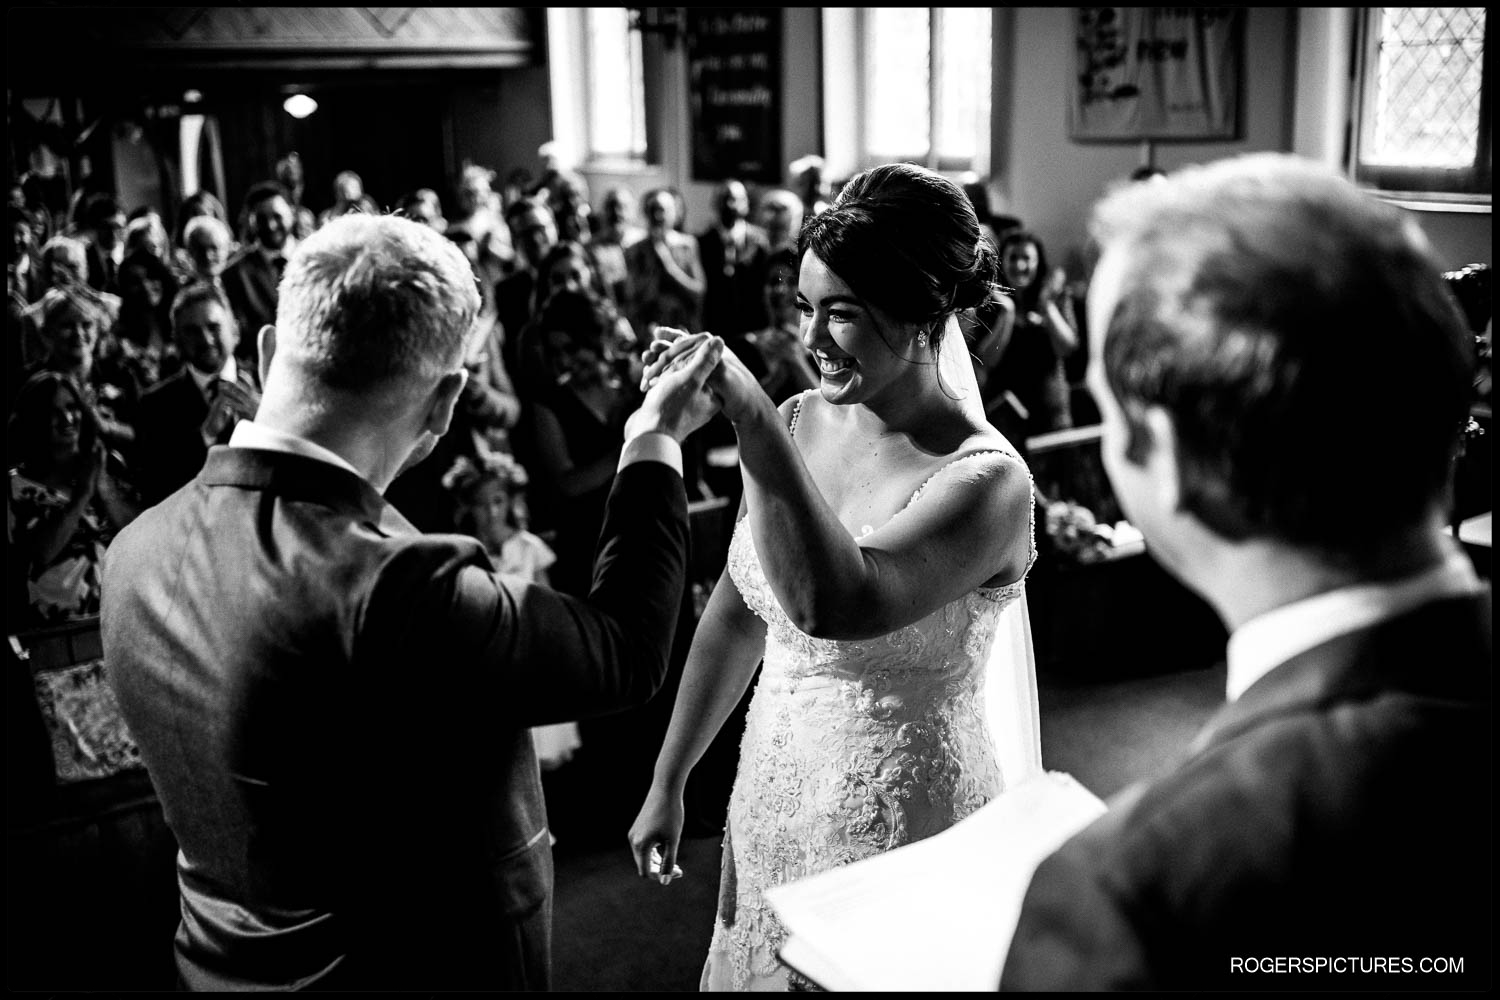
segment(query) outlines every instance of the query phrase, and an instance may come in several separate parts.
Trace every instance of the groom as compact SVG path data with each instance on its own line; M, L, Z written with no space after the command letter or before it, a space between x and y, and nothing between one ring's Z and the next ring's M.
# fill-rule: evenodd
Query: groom
M1174 770L1120 795L1107 815L1064 845L1035 872L1001 979L1002 989L1484 988L1491 977L1492 597L1442 530L1447 483L1471 388L1468 337L1423 239L1409 219L1342 180L1289 157L1255 156L1185 171L1165 183L1131 186L1097 208L1094 229L1102 249L1089 300L1090 329L1104 332L1091 360L1090 383L1102 410L1104 463L1124 509L1166 567L1213 603L1230 630L1227 702Z
M689 364L657 385L629 421L587 601L495 575L478 541L416 533L380 496L398 472L423 458L446 430L465 382L464 343L480 304L468 261L434 230L405 220L354 215L332 222L298 247L282 278L276 326L260 331L263 403L190 483L123 530L107 553L102 622L106 666L177 841L182 920L175 940L180 985L192 989L545 989L548 985L553 865L530 726L614 711L646 701L663 682L684 576L687 523L679 444L717 409L702 387L723 346L711 339Z

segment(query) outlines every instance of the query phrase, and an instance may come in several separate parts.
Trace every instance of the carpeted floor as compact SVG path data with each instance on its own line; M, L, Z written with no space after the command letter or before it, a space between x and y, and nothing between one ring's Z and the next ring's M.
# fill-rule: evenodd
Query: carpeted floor
M665 888L636 877L622 827L616 843L558 844L554 919L554 988L566 991L695 991L711 933L719 881L720 837L686 838L682 845L680 863L686 876ZM1048 769L1068 772L1103 798L1133 782L1150 776L1183 751L1209 715L1223 700L1225 672L1221 664L1213 668L1118 681L1070 677L1045 677L1039 682L1044 764Z

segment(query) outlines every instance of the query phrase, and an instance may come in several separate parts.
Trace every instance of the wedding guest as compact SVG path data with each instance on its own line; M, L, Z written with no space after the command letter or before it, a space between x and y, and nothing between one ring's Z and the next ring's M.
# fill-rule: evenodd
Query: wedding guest
M801 199L791 191L778 188L767 190L761 194L756 213L756 221L766 233L772 251L793 246L802 225L804 209Z
M26 363L26 345L28 326L27 310L39 295L39 267L34 239L35 233L29 210L11 203L7 211L13 238L8 245L7 270L7 309L5 333L5 348L4 405L8 411L19 385Z
M826 210L829 206L832 195L831 186L826 176L826 160L817 154L810 154L793 161L789 166L789 172L793 179L793 186L802 199L805 218L811 218Z
M465 255L480 286L482 299L478 324L489 332L499 324L495 299L496 286L513 267L515 257L508 229L500 211L500 197L493 189L494 170L471 164L463 168L458 181L454 217L446 220L443 232ZM495 332L503 338L504 329Z
M519 371L516 352L522 331L533 317L537 292L537 269L558 239L556 226L550 209L543 203L528 197L513 204L506 212L506 221L516 253L516 270L496 284L494 292L497 315L501 325L507 368Z
M34 302L41 294L39 271L38 251L34 238L34 229L30 213L26 208L10 205L7 212L13 239L8 245L7 264L7 288L9 298L22 309Z
M300 155L296 152L292 152L277 161L275 169L275 178L287 193L293 213L292 234L293 238L300 241L310 235L318 227L317 219L303 203L305 187L305 174Z
M122 365L101 363L100 339L107 336L113 320L88 286L75 284L51 289L38 304L41 358L27 375L43 371L57 372L72 378L89 407L100 438L112 448L129 450L136 440L132 424L141 389L131 372Z
M145 250L137 250L126 256L121 266L119 276L121 307L115 333L139 347L157 346L170 336L170 307L179 287L179 281L161 257Z
M187 265L184 275L184 280L206 282L222 286L221 275L230 258L232 242L228 227L224 222L209 214L193 217L184 227L183 250Z
M1066 293L1067 278L1062 268L1050 267L1042 241L1030 231L1012 230L1000 241L1001 281L1013 289L1014 315L1008 337L988 345L980 357L988 371L984 387L987 414L1008 436L1023 442L1027 437L1072 426L1070 391L1062 361L1078 347L1078 337L1070 298Z
M559 240L588 243L591 238L589 191L587 181L579 174L572 172L562 172L551 187L548 202L555 219Z
M74 235L85 245L88 262L86 279L89 285L99 292L118 294L118 269L123 260L126 216L112 195L97 193L86 197L80 206L79 223Z
M81 241L65 236L55 236L42 246L38 260L38 286L36 290L38 299L49 289L65 285L86 283L88 263L87 250Z
M140 402L136 437L145 444L137 459L137 483L144 503L156 504L192 479L201 468L211 445L227 443L237 421L253 418L261 398L254 379L236 360L234 352L239 335L228 300L218 287L208 282L186 286L176 297L171 307L172 331L183 367L147 392Z
M447 230L447 221L444 217L440 200L436 192L429 188L421 188L404 196L399 203L399 211L405 217L430 227L441 234Z
M237 328L246 332L238 347L240 359L253 371L256 367L256 332L275 321L279 281L295 244L292 234L293 214L289 198L284 189L276 182L263 182L252 186L245 199L249 243L224 269L220 278L234 311Z
M715 192L716 225L698 235L699 256L705 278L702 314L704 328L725 338L733 350L741 342L744 334L765 327L767 320L764 302L764 276L770 245L766 232L747 221L750 207L748 192L739 180L727 180Z
M746 335L745 340L752 352L744 360L757 376L764 391L777 405L808 389L816 388L820 380L809 353L802 343L800 328L801 315L797 302L797 256L793 249L785 248L772 253L768 259L763 286L764 301L771 322L764 328Z
M34 287L36 299L23 311L21 357L26 368L33 369L47 357L48 348L43 339L44 314L43 301L50 290L56 289L69 291L88 303L97 314L97 323L106 328L112 326L117 319L121 305L118 296L96 291L86 284L87 251L82 242L66 236L56 236L44 243L37 259L37 280Z
M337 173L333 183L334 201L333 205L318 215L318 226L325 225L330 221L343 215L352 213L377 214L379 210L375 202L366 195L360 175L349 169Z
M656 325L698 330L704 287L703 269L696 240L678 231L681 215L677 193L670 189L657 189L647 194L643 201L648 235L624 250L629 278L628 315L641 341L648 343Z
M200 191L185 198L178 212L173 242L173 265L185 283L195 271L195 266L190 254L187 237L189 228L195 219L207 217L217 221L225 228L224 251L217 271L222 271L222 267L231 257L235 248L226 211L217 197L206 191ZM206 280L207 275L198 275Z
M628 188L617 186L606 191L601 202L599 212L593 216L597 226L589 245L597 264L601 278L614 301L622 305L628 301L628 272L625 259L625 249L646 236L645 230L635 224L636 199Z
M497 571L545 586L549 584L548 571L557 558L547 543L527 529L528 517L524 493L529 477L513 457L503 454L482 454L475 460L459 458L444 478L444 486L456 494L457 529L480 540ZM577 722L562 722L531 728L539 764L544 771L554 770L569 761L581 744Z
M598 298L581 292L560 291L550 298L535 322L551 377L533 398L530 452L539 524L556 532L557 562L551 574L555 586L564 593L587 594L594 549L618 460L623 424L640 400L633 386L619 376L612 314Z
M1265 153L1229 160L1118 190L1096 208L1091 230L1103 250L1090 287L1091 386L1103 413L1102 459L1123 508L1162 565L1208 600L1229 627L1227 699L1173 770L1117 795L1108 812L1042 863L1031 880L999 985L1014 990L1458 989L1486 987L1492 974L1493 757L1492 596L1443 528L1454 455L1467 414L1472 345L1414 219L1313 163ZM1437 955L1457 964L1437 969L1419 962Z
M128 257L137 252L144 252L165 261L169 252L168 236L161 216L155 209L148 206L143 206L132 211L128 217L124 240L124 256Z
M7 429L7 446L11 456L8 511L15 555L26 565L29 625L35 626L91 616L99 612L102 557L111 537L137 514L127 490L117 481L91 407L72 378L60 372L45 371L32 376L20 389Z

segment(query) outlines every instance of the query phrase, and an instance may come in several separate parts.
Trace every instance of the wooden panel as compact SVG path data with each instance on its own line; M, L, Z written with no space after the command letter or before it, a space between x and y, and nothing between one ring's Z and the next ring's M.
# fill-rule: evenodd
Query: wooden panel
M62 8L15 8L8 13L10 37L69 38L75 48L105 62L128 63L134 72L163 65L196 65L299 68L367 68L374 65L492 67L523 66L539 59L540 19L532 8L306 7L98 8L89 9L87 16ZM24 63L30 58L24 47L10 51Z
M533 44L531 18L523 8L205 7L201 8L94 8L85 19L60 10L34 9L24 15L41 21L69 17L71 29L85 40L108 41L117 46L137 48L197 49L321 49L340 48L472 50L530 48Z

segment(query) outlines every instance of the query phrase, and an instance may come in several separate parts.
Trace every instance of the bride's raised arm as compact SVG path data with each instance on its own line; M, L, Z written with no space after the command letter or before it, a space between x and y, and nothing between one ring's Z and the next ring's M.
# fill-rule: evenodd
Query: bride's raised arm
M762 567L782 609L799 629L817 638L848 640L878 636L908 625L985 583L1007 583L1023 575L1029 561L1031 484L1023 464L1015 456L979 447L960 451L955 460L932 475L919 500L871 533L855 539L819 490L787 427L795 397L777 410L750 372L726 349L723 362L709 381L736 429L745 481L747 514ZM849 475L870 475L869 456L850 455ZM652 355L670 361L659 346ZM695 338L683 338L685 350Z

